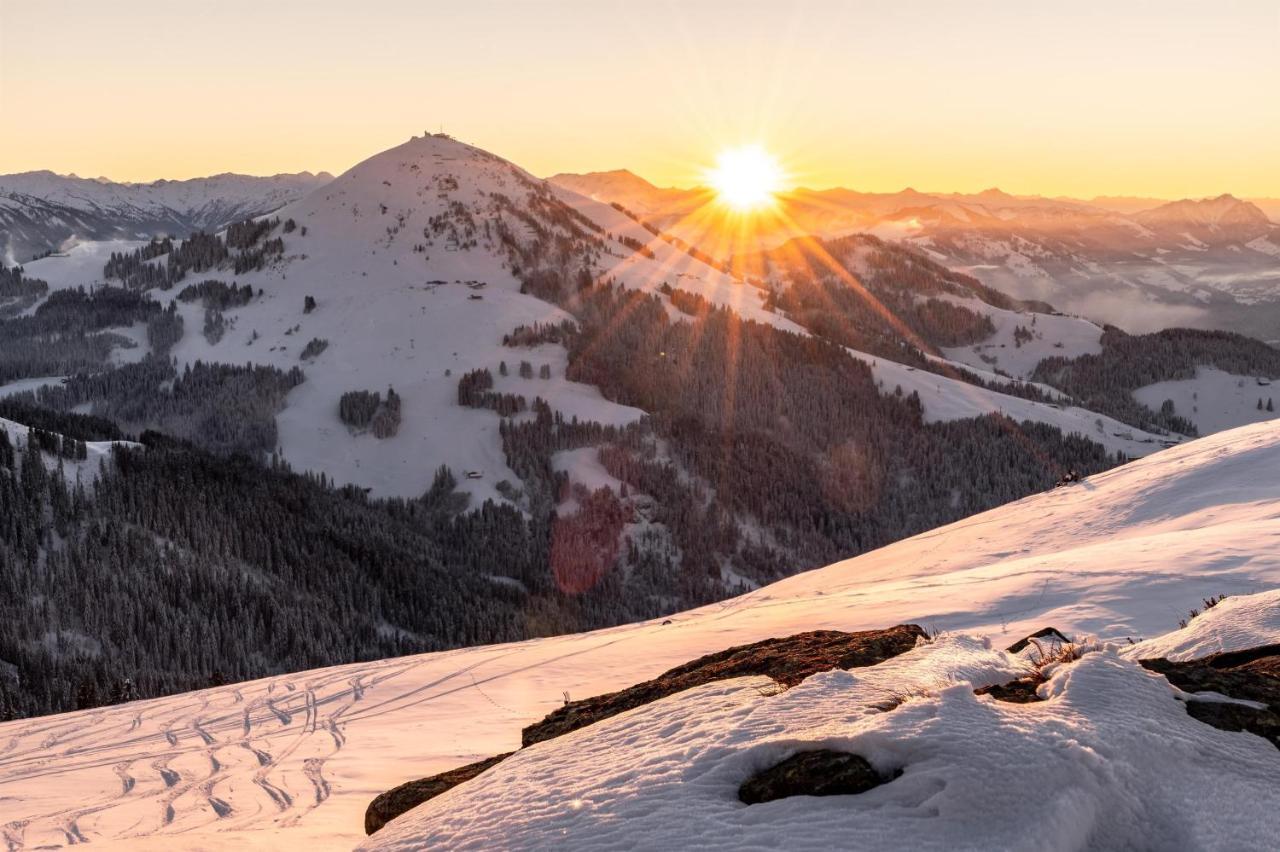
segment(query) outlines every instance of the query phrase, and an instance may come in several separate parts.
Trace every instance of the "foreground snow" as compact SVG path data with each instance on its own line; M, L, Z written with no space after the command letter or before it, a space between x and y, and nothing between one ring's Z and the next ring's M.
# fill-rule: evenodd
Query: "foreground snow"
M908 621L1000 648L1048 623L1072 635L1092 634L1122 642L1167 634L1205 596L1252 594L1280 587L1280 427L1261 424L1205 438L1094 477L1085 483L1035 496L830 567L799 575L736 599L673 617L600 632L328 668L125 705L0 725L0 826L13 849L91 839L98 848L158 849L349 848L362 840L362 813L373 796L399 783L513 749L521 728L564 702L625 687L706 653L749 641L814 629L871 629ZM1100 800L1090 756L1152 747L1141 730L1119 717L1157 713L1158 687L1108 650L1050 684L1061 699L1039 718L977 701L969 685L935 692L948 679L979 679L1016 663L959 637L896 665L920 665L922 700L900 707L899 721L863 719L865 704L847 675L830 675L805 686L817 700L845 707L827 730L799 707L794 736L779 720L775 739L749 746L724 772L732 774L816 737L858 737L880 766L906 759L916 736L926 765L907 786L919 797L915 805L883 790L885 814L964 804L965 788L953 787L931 806L925 794L944 780L946 763L1010 749L1007 769L1024 790L1022 823L1030 831L1044 809L1054 815L1053 832L1078 819L1129 831L1129 805ZM1165 819L1163 807L1210 777L1219 761L1205 757L1204 771L1186 766L1182 727L1160 715L1174 749L1161 774L1185 770L1189 776L1153 798L1152 822ZM1248 804L1255 752L1246 735L1196 729L1205 755L1218 751L1238 767L1242 807ZM947 723L965 725L980 717L1003 722L991 743L940 742ZM709 688L705 698L728 712L760 696L738 683ZM1157 771L1147 765L1131 777L1115 776L1125 802ZM1252 637L1280 641L1275 614L1257 619ZM1059 755L1064 765L1037 775L1017 762ZM1211 628L1223 610L1216 608L1170 639ZM1114 732L1106 734L1072 727L1095 711ZM765 832L771 805L744 810ZM835 807L817 802L795 819L803 822ZM700 755L713 745L695 737L688 744ZM1193 640L1195 654L1215 646L1204 637ZM981 763L972 765L976 779L994 774ZM519 759L540 761L541 745ZM611 725L643 724L628 714Z
M369 850L464 849L886 849L1238 849L1253 848L1280 829L1280 809L1274 808L1280 765L1275 747L1261 737L1221 732L1187 715L1169 682L1118 656L1114 647L1088 652L1079 662L1060 668L1041 690L1048 700L1032 705L1004 703L974 694L974 688L1015 679L1029 668L1022 660L970 638L946 637L872 668L822 673L779 695L769 695L770 678L739 678L695 688L519 753L469 782L390 823L361 848ZM740 783L799 751L825 748L864 755L882 774L903 773L890 783L856 796L790 798L748 807L736 798Z
M1280 638L1280 589L1254 595L1231 597L1218 603L1199 617L1190 620L1185 628L1135 644L1124 649L1124 654L1132 659L1165 658L1176 661L1199 659L1214 654L1246 650L1276 643Z

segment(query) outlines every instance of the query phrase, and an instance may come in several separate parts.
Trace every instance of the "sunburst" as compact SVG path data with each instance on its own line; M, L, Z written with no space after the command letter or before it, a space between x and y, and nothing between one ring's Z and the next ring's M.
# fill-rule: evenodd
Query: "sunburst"
M717 157L715 167L707 173L706 179L722 203L739 212L747 212L772 205L784 182L784 172L777 159L760 145L746 145L723 150Z

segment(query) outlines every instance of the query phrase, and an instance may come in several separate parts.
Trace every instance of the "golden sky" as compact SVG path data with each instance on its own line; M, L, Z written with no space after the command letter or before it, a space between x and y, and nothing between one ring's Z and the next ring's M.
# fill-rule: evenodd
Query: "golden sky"
M1280 196L1280 0L1009 2L765 2L720 0L360 2L75 2L0 0L0 173L43 168L122 180L189 177L221 172L342 171L365 157L438 126L542 175L626 167L659 184L692 185L722 147L758 143L776 153L800 185L884 191L903 189L974 191L994 186L1017 193Z

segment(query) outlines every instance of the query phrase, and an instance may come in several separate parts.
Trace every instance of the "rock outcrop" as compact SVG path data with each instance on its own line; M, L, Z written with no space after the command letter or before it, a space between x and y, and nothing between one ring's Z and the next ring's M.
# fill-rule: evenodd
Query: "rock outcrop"
M432 776L407 782L377 796L367 808L364 823L366 834L373 834L394 818L460 784L472 779L487 769L510 756L510 752Z
M1162 659L1141 660L1141 665L1164 676L1175 686L1193 696L1186 703L1188 713L1196 719L1227 731L1247 731L1267 739L1280 749L1280 645L1269 645L1249 650L1223 653L1197 660L1178 662ZM1203 692L1212 692L1238 701L1228 702L1215 698L1195 701L1194 694ZM1260 708L1237 702L1242 700L1264 705Z
M917 625L900 625L883 630L848 633L836 631L816 631L739 646L699 658L649 680L620 691L569 703L523 731L522 744L526 746L561 735L617 714L702 684L735 677L766 675L785 687L794 686L817 672L874 665L910 650L926 633Z
M696 686L723 679L765 674L784 687L794 686L817 672L874 665L913 649L926 634L918 625L901 625L886 629L860 632L815 631L733 647L695 660L668 671L655 678L614 693L571 702L522 731L522 745L527 747ZM429 777L408 782L377 796L365 811L365 831L370 835L397 816L472 778L508 757L508 753ZM851 784L855 767L848 767L843 783Z

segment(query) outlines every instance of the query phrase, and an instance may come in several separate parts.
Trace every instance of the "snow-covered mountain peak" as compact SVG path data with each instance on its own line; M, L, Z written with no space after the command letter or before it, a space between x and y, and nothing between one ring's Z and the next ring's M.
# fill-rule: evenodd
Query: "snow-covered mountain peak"
M379 153L355 165L332 182L281 210L279 215L331 234L347 248L352 244L376 243L398 258L413 252L415 247L434 242L430 233L436 226L427 219L440 216L450 219L450 226L436 234L446 236L438 250L427 255L470 250L479 225L476 216L497 215L501 197L520 197L540 191L543 183L512 164L482 150L445 136L425 135ZM357 264L363 263L359 252L353 259Z
M653 292L667 282L752 317L789 325L763 310L758 292L654 234L618 210L541 180L498 156L443 135L425 135L369 157L324 186L271 214L279 222L268 237L280 245L261 268L240 273L236 281L262 291L261 297L228 313L235 326L216 344L189 333L173 352L182 362L254 359L287 370L297 366L308 341L324 341L323 351L307 360L308 379L292 393L279 419L281 451L296 468L325 472L336 480L369 487L378 495L420 496L441 464L450 467L477 501L499 496L499 484L518 480L506 463L493 411L458 405L459 379L468 372L487 369L496 374L503 361L529 360L545 380L502 379L500 392L544 400L562 415L616 426L637 420L643 412L605 401L596 389L564 379L568 353L559 345L547 344L515 353L502 339L518 327L572 321L564 310L527 292L523 282L539 272L563 281L586 275ZM348 429L336 419L340 396L349 391L382 391L391 386L403 401L404 426L399 435L380 439ZM200 305L183 306L189 330L203 325Z

